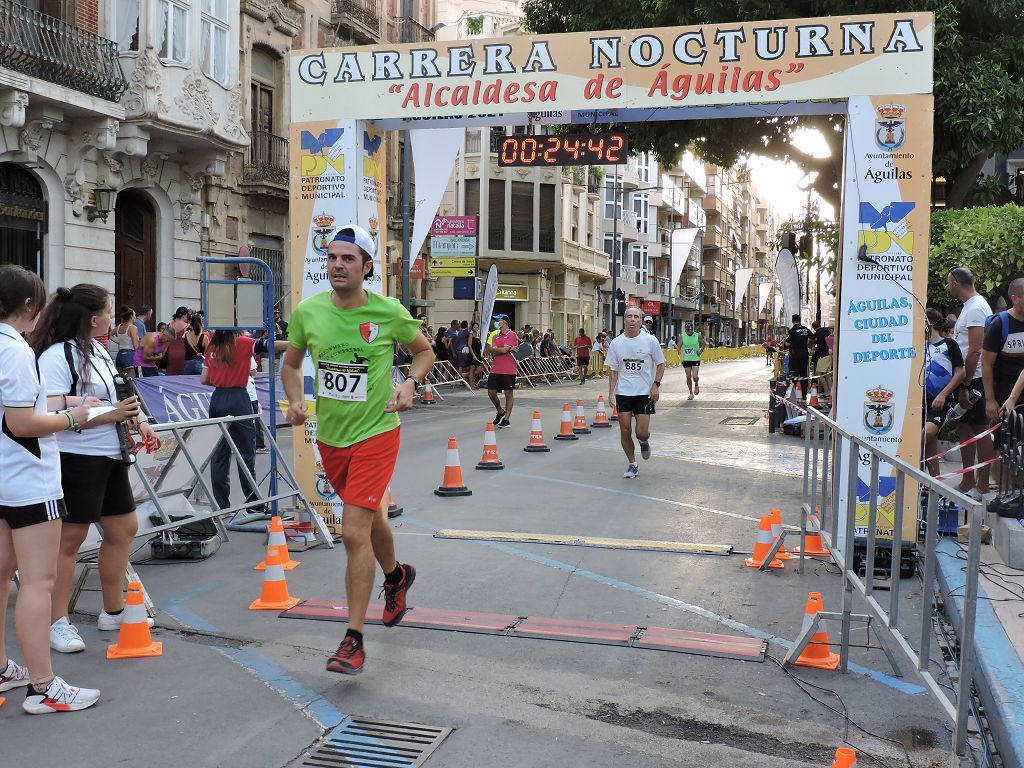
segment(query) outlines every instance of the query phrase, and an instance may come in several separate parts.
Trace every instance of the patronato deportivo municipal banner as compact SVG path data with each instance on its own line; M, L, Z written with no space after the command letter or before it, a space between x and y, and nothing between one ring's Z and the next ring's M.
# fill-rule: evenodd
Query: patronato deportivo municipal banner
M292 53L290 87L293 122L322 120L327 107L338 117L384 120L449 117L511 113L573 112L572 121L583 121L588 111L645 109L830 99L856 94L891 93L931 93L934 20L929 12L754 22L600 32L586 32L487 39L305 50Z
M837 330L837 421L842 427L887 454L899 457L914 467L919 466L922 426L922 378L927 280L933 132L933 99L932 95L851 97L849 103L845 177L840 285L836 302ZM890 466L880 465L877 537L893 537L896 482ZM857 488L856 536L866 536L869 516L870 461L867 453L862 453ZM906 481L902 540L916 542L917 485ZM843 521L849 490L845 474L840 477L839 510Z
M292 200L290 205L292 305L317 293L331 290L326 271L327 249L336 232L345 225L354 223L366 230L377 245L373 275L365 284L367 289L381 293L386 287L386 157L384 133L373 126L351 119L339 119L337 105L324 103L314 121L292 121L290 139L291 184ZM312 393L313 369L307 356L303 369L309 416L305 428L295 429L293 435L296 475L307 499L328 524L340 526L342 504L325 478L316 444L317 427Z

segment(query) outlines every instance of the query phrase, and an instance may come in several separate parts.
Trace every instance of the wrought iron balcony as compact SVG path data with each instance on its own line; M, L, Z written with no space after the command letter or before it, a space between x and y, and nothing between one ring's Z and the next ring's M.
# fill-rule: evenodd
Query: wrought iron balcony
M408 17L403 17L395 19L396 25L395 30L398 38L395 42L427 43L435 41L435 34L429 29L423 26L413 19Z
M266 184L287 187L289 182L289 140L264 131L253 131L251 138L248 161L243 170L243 184Z
M379 37L381 33L381 10L379 0L334 0L332 15L339 17L347 16L358 22L369 31Z
M119 64L117 47L114 42L22 5L14 0L0 0L0 66L30 76L116 103L127 88L127 82Z

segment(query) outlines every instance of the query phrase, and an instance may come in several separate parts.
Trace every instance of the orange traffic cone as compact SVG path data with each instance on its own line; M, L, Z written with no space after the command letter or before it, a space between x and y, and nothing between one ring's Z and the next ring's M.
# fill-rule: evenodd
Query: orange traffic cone
M568 403L564 403L559 434L555 436L554 440L578 440L578 436L574 433L571 416Z
M771 511L771 522L772 538L773 542L780 536L782 531L781 510L774 507ZM776 557L781 560L787 560L792 559L792 554L787 551L783 543L777 552Z
M424 382L424 389L422 399L423 405L435 405L436 403L434 398L432 386L429 382Z
M504 464L500 461L497 447L495 429L493 422L488 422L486 426L484 438L482 458L475 468L479 470L500 470L504 469Z
M829 670L834 670L839 666L840 656L830 651L828 633L819 625L819 630L815 633L795 664L810 667ZM810 592L806 603L803 627L809 626L815 615L824 611L821 594L817 592Z
M804 398L803 397L803 392L800 383L797 383L795 391L796 397L796 402L802 402Z
M404 509L395 503L389 486L386 492L386 512L389 519L403 515Z
M817 408L819 405L818 394L817 390L816 383L812 383L810 389L808 406Z
M544 439L540 414L536 409L533 414L530 438L529 443L523 450L527 452L549 452L550 448L545 444Z
M590 426L594 428L610 428L611 426L606 413L603 395L599 395L596 410L595 421Z
M617 422L619 419L617 408L617 403L613 402L613 409L612 414L609 421Z
M282 560L282 566L285 571L293 570L299 566L301 562L292 560L289 552L287 548L287 543L281 518L278 516L273 516L268 531L269 533L267 545L268 551L272 548L276 549ZM266 559L253 568L257 571L263 571L266 567Z
M820 532L820 528L814 524L814 518L807 516L807 531L805 537L805 547L803 550L799 545L793 548L792 553L797 555L802 554L806 556L817 557L830 557L830 552L824 545Z
M117 642L107 648L107 659L155 657L162 655L162 643L152 641L148 618L142 595L142 588L140 582L130 582L128 586L122 621Z
M439 488L434 490L435 495L444 497L472 495L472 491L467 488L463 481L461 466L456 438L451 436L448 443L443 481Z
M0 709L2 709L2 708L6 702L6 698L2 697L0 697Z
M293 607L300 602L298 598L293 598L289 595L281 557L276 550L271 552L268 547L267 558L261 597L250 604L249 610L286 610Z
M832 768L856 768L856 753L853 749L845 748L838 748L836 752Z
M577 402L575 419L573 425L573 434L591 434L591 431L588 427L586 421L584 405L582 400L578 400Z
M745 566L753 568L760 568L766 557L771 547L772 541L771 529L772 527L770 515L765 515L761 517L754 547L753 556L745 561ZM777 558L770 561L768 567L773 568L783 568L784 564Z

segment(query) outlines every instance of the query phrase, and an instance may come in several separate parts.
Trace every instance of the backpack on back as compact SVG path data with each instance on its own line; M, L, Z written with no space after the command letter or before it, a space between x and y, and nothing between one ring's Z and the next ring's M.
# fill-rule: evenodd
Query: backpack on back
M938 395L951 381L953 376L953 365L948 353L947 343L941 343L948 340L943 339L938 343L928 344L925 365L926 378L925 383L926 394L930 400Z

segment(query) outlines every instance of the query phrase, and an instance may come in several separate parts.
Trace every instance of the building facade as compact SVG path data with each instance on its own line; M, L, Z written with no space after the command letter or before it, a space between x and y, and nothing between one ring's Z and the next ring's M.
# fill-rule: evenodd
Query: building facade
M288 297L288 53L295 48L433 39L434 2L417 2L413 18L401 17L401 0L99 0L10 0L0 4L0 263L19 263L41 274L49 289L89 281L112 290L117 304L155 307L155 320L167 319L178 305L200 306L199 256L236 256L244 249L270 263L283 301ZM388 257L400 254L400 143L392 133L388 141Z
M600 244L600 189L593 170L586 167L538 168L499 168L496 155L506 128L472 128L466 130L464 144L439 214L478 216L479 271L482 275L495 263L500 282L494 311L508 314L515 329L527 325L553 330L560 344L581 326L590 331L597 326L599 313L599 287L608 277L607 257ZM433 303L424 313L433 326L472 317L479 307L473 298L455 299L455 278L431 276L429 265L421 282L424 297Z
M177 304L199 305L199 264L210 222L205 193L208 179L225 175L229 154L249 145L249 137L239 112L242 101L236 49L231 43L239 34L238 0L152 0L140 3L10 2L0 5L0 98L4 105L0 113L0 206L4 211L0 224L1 260L25 265L41 274L49 289L85 281L99 284L114 292L116 304L156 306L157 318L167 318Z
M774 282L774 258L769 258L770 244L776 233L778 225L767 202L757 191L744 170L725 168L709 164L705 166L706 188L703 205L707 221L703 243L702 296L700 318L701 327L707 338L720 345L735 346L758 343L774 333L775 291L773 291L764 310L758 313L759 283ZM747 267L753 271L743 293L743 301L737 306L734 300L738 288L736 279L737 271Z
M662 166L650 152L633 155L624 166L606 166L602 194L602 241L605 252L609 254L609 271L617 269L616 279L606 281L602 288L602 326L612 328L612 311L620 315L626 306L636 306L652 317L657 335L663 341L678 335L685 321L694 319L697 306L700 237L704 227L704 214L700 203L704 193L703 166L687 151L673 167ZM698 229L695 244L683 253L673 251L672 229ZM678 284L672 285L672 265L681 270Z

